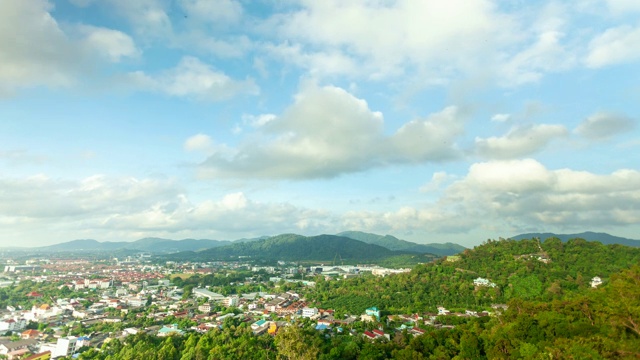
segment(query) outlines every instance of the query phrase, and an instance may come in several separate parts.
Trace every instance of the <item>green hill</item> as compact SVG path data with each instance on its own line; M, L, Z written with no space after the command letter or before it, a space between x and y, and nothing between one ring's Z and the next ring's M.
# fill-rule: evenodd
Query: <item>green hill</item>
M399 239L391 235L381 235L356 231L344 231L336 235L340 236L347 237L367 243L382 246L388 249L396 251L404 251L416 253L429 253L444 256L453 255L465 250L466 248L460 245L451 243L445 243L441 244L437 243L427 244L420 244Z
M606 233L588 232L582 232L584 233L572 234L539 233L532 233L522 234L511 237L511 238L516 240L537 238L541 239L545 239L554 237L566 242L571 239L581 238L590 241L597 241L603 244L617 244L635 247L640 247L640 240L636 240L622 237L614 236Z
M360 312L372 304L397 312L417 312L440 305L456 308L485 308L494 303L505 303L511 299L550 300L560 297L564 294L590 290L590 280L597 275L606 283L611 275L640 262L640 249L618 245L604 245L598 242L589 242L582 239L572 239L565 243L556 238L551 238L540 243L536 240L492 240L474 248L466 250L457 257L457 261L440 260L436 262L417 266L409 273L382 278L373 277L363 280L347 281L343 284L324 283L318 289L324 299L318 304L324 308L334 308L347 312ZM474 286L474 280L480 277L486 279L495 286Z
M406 252L392 251L384 247L371 244L345 237L330 235L321 235L309 237L293 234L284 234L265 239L246 242L235 242L229 245L196 252L167 255L168 258L177 259L191 259L203 261L216 260L226 260L230 258L247 257L254 259L297 261L334 261L337 257L341 261L349 263L380 260L399 255L406 254Z

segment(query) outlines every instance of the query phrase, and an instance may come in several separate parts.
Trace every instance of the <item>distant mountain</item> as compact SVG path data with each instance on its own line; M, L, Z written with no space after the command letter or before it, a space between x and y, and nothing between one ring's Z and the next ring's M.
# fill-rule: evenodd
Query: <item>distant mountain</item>
M231 241L205 240L191 239L175 240L156 238L144 238L131 242L101 242L91 239L76 240L49 246L41 247L39 250L46 252L67 252L71 251L84 252L108 251L123 250L135 250L144 252L159 253L168 253L184 251L196 251L231 244Z
M640 247L640 240L631 239L615 236L606 233L586 232L582 232L584 233L572 234L539 233L532 233L522 234L511 237L511 239L518 240L535 238L539 238L542 240L553 237L559 238L561 241L566 242L571 239L579 238L591 241L597 241L606 245L613 244L617 244L635 247Z
M366 243L378 245L394 251L403 251L415 253L430 253L442 256L454 255L465 250L466 248L460 245L452 243L436 244L437 243L427 244L419 244L399 239L391 235L385 235L385 236L357 231L347 231L337 234L337 235L361 241Z
M303 260L351 262L356 261L369 261L382 259L397 255L405 254L408 252L393 251L381 246L367 243L346 237L331 235L322 235L309 237L293 234L284 234L265 239L248 242L234 242L229 245L196 252L181 253L166 255L167 258L179 260L192 259L201 261L220 260L244 256L250 257L255 259L284 260L292 261Z
M242 242L251 242L255 241L262 240L269 238L269 236L259 236L261 237L251 238L243 238L232 241L235 242L239 243Z

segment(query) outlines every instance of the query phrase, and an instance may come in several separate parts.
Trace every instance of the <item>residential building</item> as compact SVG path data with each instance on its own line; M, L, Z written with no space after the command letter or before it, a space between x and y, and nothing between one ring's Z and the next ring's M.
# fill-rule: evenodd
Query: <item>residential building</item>
M365 314L371 316L375 317L377 321L380 321L380 310L376 307L372 307L365 310Z
M302 315L303 317L307 317L309 318L314 316L319 313L317 308L310 308L306 307L302 309Z

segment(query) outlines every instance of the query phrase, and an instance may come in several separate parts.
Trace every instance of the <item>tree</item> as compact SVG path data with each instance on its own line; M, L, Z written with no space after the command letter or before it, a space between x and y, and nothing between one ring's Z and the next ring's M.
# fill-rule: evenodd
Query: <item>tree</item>
M320 351L320 346L321 340L317 337L308 333L297 323L280 329L277 334L275 340L278 351L285 359L296 360L307 360L316 359Z

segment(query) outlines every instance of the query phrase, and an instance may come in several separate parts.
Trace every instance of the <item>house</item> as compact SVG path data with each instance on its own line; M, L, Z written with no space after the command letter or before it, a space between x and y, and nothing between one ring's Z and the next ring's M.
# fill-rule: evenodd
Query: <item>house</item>
M82 337L78 337L76 343L76 348L79 349L84 346L90 346L91 344L91 340L89 337L85 336L80 336Z
M208 313L210 312L212 308L210 304L208 303L206 303L199 306L198 309L201 312Z
M0 323L0 332L5 331L21 331L26 328L27 323L25 319L20 318L16 319L13 319L9 318L11 319L1 320Z
M375 307L368 308L364 311L366 315L375 317L377 321L380 321L380 311L377 307L373 306Z
M15 356L19 357L29 351L29 347L33 346L37 343L35 339L24 339L16 341L4 340L0 341L0 355L4 355L8 357L11 356Z
M377 329L372 330L372 332L375 336L377 338L383 338L388 340L390 339L390 335L385 333L381 330Z
M52 355L51 351L45 351L26 357L27 358L23 358L23 360L47 360L51 359L51 355Z
M268 325L266 320L262 319L260 320L255 322L251 325L251 329L254 331L258 330Z
M473 282L475 286L481 286L494 287L497 285L487 279L481 277L477 277Z
M363 334L363 335L365 339L374 340L376 337L377 336L373 333L369 331L365 331Z
M184 331L179 329L177 324L173 324L171 325L167 325L163 326L160 330L158 330L157 336L160 337L164 337L172 335L183 335Z
M38 331L33 329L29 329L21 333L21 338L24 339L35 339L39 337L41 333Z
M438 312L437 316L441 316L445 315L445 316L450 314L450 311L443 307L444 306L440 306L437 308Z
M600 277L596 276L597 277L593 277L590 283L590 284L592 288L596 288L600 285L602 284L602 279Z

